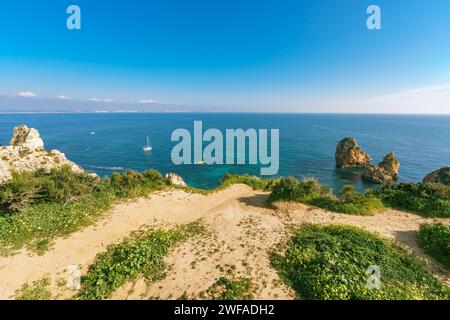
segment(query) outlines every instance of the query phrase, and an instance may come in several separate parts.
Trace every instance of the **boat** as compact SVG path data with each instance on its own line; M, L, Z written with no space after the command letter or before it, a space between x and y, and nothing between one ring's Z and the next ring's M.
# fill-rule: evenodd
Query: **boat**
M147 135L147 145L143 147L143 151L146 152L151 152L152 150L152 146L151 146L149 141L149 137Z

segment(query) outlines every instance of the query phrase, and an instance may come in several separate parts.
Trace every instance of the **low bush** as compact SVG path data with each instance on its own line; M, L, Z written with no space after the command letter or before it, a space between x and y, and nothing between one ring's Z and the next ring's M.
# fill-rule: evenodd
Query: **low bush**
M330 299L334 300L361 299L450 299L450 289L433 276L420 262L412 257L404 250L379 237L354 227L344 226L315 226L309 225L301 228L286 245L283 253L272 253L272 263L286 283L292 287L301 299L315 300ZM367 269L372 266L378 266L381 272L380 285L379 289L368 286L369 276Z
M430 224L425 224L421 225L418 234L418 241L420 245L424 248L425 252L448 268L450 269L450 226L440 223L434 223Z
M60 202L64 203L77 200L82 196L93 191L98 179L87 174L81 173L74 173L67 165L59 170L54 169L47 173L41 170L34 172L24 172L20 173L16 172L12 173L12 179L0 185L0 212L3 214L17 212L21 211L34 204L51 203Z
M142 196L146 195L155 190L160 188L164 185L164 181L160 173L154 170L147 170L141 173L131 170L129 170L124 173L113 173L110 179L104 179L103 183L105 188L109 188L119 197L135 197Z
M388 184L382 187L376 194L386 205L403 210L414 212L427 217L450 217L450 187L441 184L429 183L400 183L396 184Z
M42 253L52 244L48 241L56 237L67 235L93 223L118 199L140 196L144 196L153 191L165 187L164 181L158 171L150 170L140 173L131 171L121 174L114 174L112 178L99 179L86 174L77 174L65 167L60 170L53 170L48 173L42 171L34 172L13 173L13 179L0 186L0 255L5 255L24 246L37 253Z
M375 213L384 209L382 202L374 196L372 191L368 191L363 194L358 193L351 185L344 186L338 196L334 196L331 192L329 188L319 184L315 179L307 179L302 181L292 178L284 178L277 182L274 186L271 194L268 199L269 203L273 203L277 201L284 200L288 201L291 200L319 207L334 212L358 215L370 215Z
M234 184L245 184L251 187L255 190L259 190L268 191L272 190L272 189L275 184L277 180L275 179L262 179L258 177L254 176L244 175L234 175L228 173L224 175L220 188L227 187Z
M145 233L136 234L120 244L111 246L107 248L106 252L98 254L94 262L89 268L87 273L82 279L82 285L79 298L90 300L104 299L110 297L113 292L122 285L141 276L145 277L150 282L162 277L165 268L165 264L163 259L167 254L170 248L180 241L185 239L202 231L202 227L199 223L195 222L181 228L167 231L163 230L158 230Z
M242 277L231 279L225 277L221 277L217 282L212 285L209 289L199 295L203 298L211 300L249 300L253 299L252 287L251 278Z

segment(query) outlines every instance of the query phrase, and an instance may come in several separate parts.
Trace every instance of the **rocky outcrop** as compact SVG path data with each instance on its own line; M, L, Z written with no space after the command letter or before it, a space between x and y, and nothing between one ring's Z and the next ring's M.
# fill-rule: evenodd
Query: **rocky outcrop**
M184 187L188 186L187 185L186 183L180 175L174 173L170 173L165 175L165 179L172 185Z
M390 153L384 157L383 161L378 164L378 166L370 165L363 174L362 178L366 181L378 184L382 184L394 181L396 181L398 178L400 163L394 153Z
M10 142L10 145L16 147L20 147L29 149L30 151L39 150L44 150L44 143L40 136L39 132L33 128L29 128L25 125L21 125L14 128L13 135Z
M67 159L65 155L57 150L47 151L44 148L44 143L36 129L22 125L15 128L9 146L0 147L0 183L11 179L11 173L15 171L19 172L28 171L36 171L41 169L47 172L54 168L60 168L64 166L69 166L74 172L81 173L85 171L82 168Z
M371 158L367 153L361 150L354 138L347 138L349 137L343 139L338 143L335 156L336 158L336 166L339 168L364 167L370 165Z
M450 186L450 167L446 167L439 169L428 174L423 180L424 183L438 183Z

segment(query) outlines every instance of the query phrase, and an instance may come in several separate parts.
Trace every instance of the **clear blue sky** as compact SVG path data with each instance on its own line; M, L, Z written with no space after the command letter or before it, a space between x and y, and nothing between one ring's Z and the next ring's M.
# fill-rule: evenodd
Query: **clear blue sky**
M240 111L347 112L431 112L450 113L450 0L318 0L312 1L290 0L72 0L14 0L0 3L0 111L31 106L45 110L66 104L71 107L101 109L117 106L138 109L144 106L150 110L172 105L181 110ZM382 30L372 32L366 28L366 10L369 4L378 4L382 11ZM78 4L82 11L82 31L69 31L66 27L66 8L71 4Z

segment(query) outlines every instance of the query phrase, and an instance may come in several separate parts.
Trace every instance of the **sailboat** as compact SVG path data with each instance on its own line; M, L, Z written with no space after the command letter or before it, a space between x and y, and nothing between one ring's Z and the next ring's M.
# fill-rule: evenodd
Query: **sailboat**
M149 141L149 137L147 135L147 145L143 147L143 151L146 152L151 152L152 150L152 146L151 146Z

